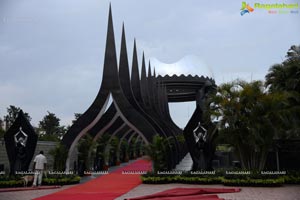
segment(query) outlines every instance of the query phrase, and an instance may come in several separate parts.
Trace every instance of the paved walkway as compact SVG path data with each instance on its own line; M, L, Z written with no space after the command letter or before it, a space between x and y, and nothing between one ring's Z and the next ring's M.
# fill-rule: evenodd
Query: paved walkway
M191 157L190 153L187 153L185 157L180 161L180 163L176 165L175 170L180 171L190 171L192 169L193 161Z
M76 185L67 185L56 189L34 190L26 191L22 191L4 192L0 192L0 200L30 200L50 194L63 190L67 189ZM132 163L137 160L130 160L129 162L125 163L123 163L119 166L114 166L109 168L109 172L112 172L120 168L128 165ZM86 176L81 178L80 184L82 184L96 178L102 175L93 175L91 176Z
M300 200L300 185L286 185L282 187L267 187L263 188L257 187L241 187L242 191L238 193L221 194L218 196L226 199L237 200ZM154 185L142 184L129 192L115 199L122 200L126 198L142 196L155 193L161 191L178 187L187 187L191 188L204 187L210 188L211 187L226 187L222 185L199 185L177 184L168 184ZM8 192L0 193L0 199L7 200L28 200L49 194L71 187L72 186L63 186L62 188L56 189L27 191L13 192Z
M221 194L218 196L226 199L237 200L300 200L300 185L285 185L281 187L241 187L242 191L238 193ZM222 185L200 185L178 184L165 184L155 185L145 184L141 184L127 193L115 199L122 200L126 198L142 196L178 187L187 187L189 188L206 187L208 188L227 187ZM0 193L0 200L29 200L63 190L72 187L72 185L68 186L64 186L60 188L56 189L38 190L29 191L7 192ZM96 177L85 177L81 182L85 182L95 178ZM119 166L111 168L110 167L110 171L113 171L119 168ZM125 166L133 161L120 165Z
M24 191L10 192L4 192L0 193L0 199L3 200L31 200L31 199L39 197L50 194L72 187L74 185L67 185L69 186L64 186L60 188L56 189L37 190Z
M111 173L101 176L83 184L78 185L59 192L35 199L36 200L80 200L84 199L95 200L112 200L126 193L142 183L140 178L140 174L135 172L143 172L151 170L153 164L148 160L140 159L126 166L120 168Z
M218 196L225 199L238 200L300 200L300 185L287 185L280 187L241 187L242 191L237 193L218 194ZM118 200L123 200L126 198L130 198L147 195L159 192L166 190L180 187L193 188L226 188L226 186L220 185L201 185L179 184L160 184L156 185L148 184L142 184L140 185L124 195L121 196L115 199Z

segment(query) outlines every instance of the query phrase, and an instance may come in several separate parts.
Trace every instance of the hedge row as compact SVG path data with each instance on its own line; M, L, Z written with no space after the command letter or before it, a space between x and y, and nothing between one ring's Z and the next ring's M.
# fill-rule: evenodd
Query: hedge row
M283 184L300 184L300 173L293 171L288 172L286 175L270 174L262 174L258 172L252 171L251 174L226 174L225 171L216 171L216 174L194 174L190 172L185 172L181 174L159 174L151 172L146 174L142 176L143 183L150 184L178 183L195 184L221 184L229 186L280 186Z
M81 178L79 176L71 175L61 175L59 176L52 176L44 177L42 181L42 185L66 185L75 184L79 183ZM20 187L22 187L24 186L24 182L21 178L21 176L10 176L12 177L6 176L0 176L0 188ZM32 184L32 182L33 181L29 182L27 186L33 185Z
M81 178L79 176L75 176L73 177L57 178L43 178L43 180L42 184L45 185L65 185L76 184L80 182Z
M25 183L21 180L0 180L0 188L5 188L18 187L22 187L24 184Z

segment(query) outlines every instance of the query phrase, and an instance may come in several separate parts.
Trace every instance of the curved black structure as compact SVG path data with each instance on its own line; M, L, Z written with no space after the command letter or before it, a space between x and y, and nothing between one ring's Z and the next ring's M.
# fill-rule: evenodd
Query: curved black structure
M213 80L202 77L189 77L180 76L181 79L166 76L166 77L156 76L155 71L152 76L150 61L147 75L144 54L142 59L141 72L140 77L136 46L136 42L134 41L131 77L129 67L126 43L124 23L122 29L120 59L118 65L116 52L111 8L110 6L105 52L102 83L98 93L93 103L83 115L76 121L63 138L62 142L69 150L69 155L66 164L66 170L70 169L70 163L74 163L71 159L72 154L79 139L83 136L87 134L93 137L95 141L105 133L110 134L111 138L117 136L120 140L119 150L123 140L131 141L132 137L138 137L139 144L143 143L147 144L152 141L152 137L156 134L169 139L167 145L169 154L166 159L168 164L168 168L171 169L180 161L187 152L187 148L185 144L179 144L176 137L183 134L182 130L172 121L169 110L168 102L195 101L199 90L200 90L207 80L214 84ZM108 105L109 98L113 99L111 105ZM109 152L109 145L105 151ZM118 160L121 155L117 155Z

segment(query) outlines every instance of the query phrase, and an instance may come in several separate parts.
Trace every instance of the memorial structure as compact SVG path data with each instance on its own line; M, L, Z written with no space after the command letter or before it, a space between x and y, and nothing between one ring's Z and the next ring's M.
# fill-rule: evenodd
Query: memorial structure
M10 174L12 175L19 171L23 172L28 171L29 166L35 151L36 146L38 137L33 128L29 122L26 118L22 110L18 114L18 115L15 121L5 134L4 137L6 149L10 165Z
M156 76L155 69L153 74L150 61L148 65L148 72L147 74L145 58L143 54L141 66L141 76L140 74L137 54L136 43L134 42L131 72L130 76L124 25L122 29L121 46L119 61L117 61L113 23L111 8L110 7L107 33L102 82L98 93L93 103L85 112L71 127L63 138L62 143L69 149L68 158L66 162L66 170L72 169L71 163L74 163L72 156L79 139L88 134L92 137L94 142L105 133L109 133L112 137L117 136L120 140L120 144L124 140L130 141L133 136L137 136L145 144L152 142L152 137L156 134L168 139L166 145L168 150L166 158L168 169L173 169L178 162L184 157L188 150L186 144L178 143L177 138L184 133L173 121L170 115L168 102L202 101L208 91L215 86L214 80L209 78L187 75L189 76ZM190 140L190 134L186 134L186 139ZM201 112L199 117L196 121L201 120ZM201 96L198 92L202 92ZM118 160L120 155L117 155ZM191 134L193 137L193 130ZM111 104L109 104L111 98Z

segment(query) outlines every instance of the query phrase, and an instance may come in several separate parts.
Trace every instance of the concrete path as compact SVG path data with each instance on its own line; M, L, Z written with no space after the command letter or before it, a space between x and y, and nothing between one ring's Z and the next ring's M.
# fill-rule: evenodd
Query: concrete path
M219 194L218 196L225 199L238 200L300 200L300 185L286 185L281 187L239 187L243 190L237 193L233 193ZM120 196L117 200L123 200L126 198L130 198L147 195L163 191L168 189L179 188L177 187L186 188L230 188L222 185L200 185L178 184L161 184L157 185L145 184L140 185L124 195Z
M190 153L187 153L185 157L180 161L182 162L178 162L180 163L176 165L175 170L180 171L190 171L192 169L193 161L191 157Z
M238 193L221 194L218 196L226 199L237 200L300 200L300 185L285 185L281 187L268 187L264 188L256 187L241 187L242 191ZM204 187L208 188L215 187L213 188L222 187L226 187L222 185L200 185L178 184L166 184L154 185L142 184L129 192L115 199L122 200L126 198L142 196L162 191L169 189L180 187L186 187L191 188ZM0 200L29 200L49 194L71 187L72 186L63 186L62 188L56 189L40 190L28 191L10 192L6 192L0 193Z
M237 200L300 200L300 185L285 185L281 187L241 187L242 191L238 193L221 194L218 196L226 199ZM214 188L227 187L222 185L200 185L178 184L163 184L155 185L145 184L141 184L127 193L115 199L122 200L126 198L142 196L159 192L169 189L180 187L197 188L201 187ZM57 189L37 190L29 191L7 192L0 193L0 200L29 200L46 195L72 187L73 186L64 186ZM81 181L84 182L88 181L96 177L86 177ZM113 171L119 168L118 165L117 167L111 168L110 171ZM125 166L133 161L121 165ZM187 162L185 162L182 166L187 166ZM185 160L188 161L188 159Z
M51 194L55 192L63 190L73 186L74 185L67 185L69 186L64 186L60 188L56 189L37 190L24 191L10 192L1 192L0 195L0 200L30 200L34 198L40 197L46 195Z
M0 192L0 200L29 200L43 196L57 192L74 186L76 185L66 185L68 186L63 186L59 188L55 189L47 189L43 190L39 189L35 190L23 191L3 192ZM109 168L109 172L112 172L120 168L128 165L137 160L130 160L129 162L125 163L123 163L119 166L114 166ZM91 176L86 176L81 178L80 184L82 184L95 178L102 175L93 175Z

